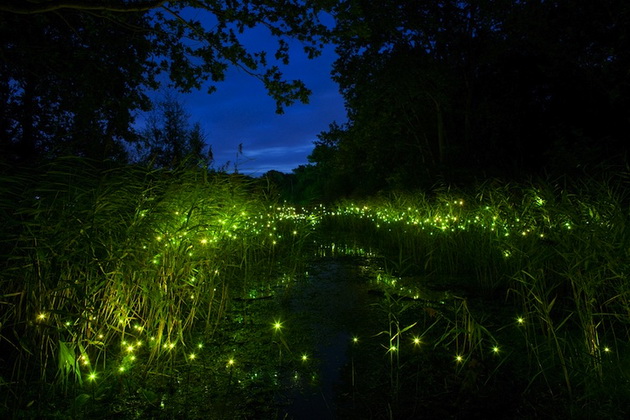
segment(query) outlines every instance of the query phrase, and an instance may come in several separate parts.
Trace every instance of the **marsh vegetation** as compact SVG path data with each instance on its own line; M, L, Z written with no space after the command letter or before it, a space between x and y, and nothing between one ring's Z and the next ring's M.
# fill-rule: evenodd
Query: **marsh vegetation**
M428 193L412 193L299 208L274 201L265 186L254 180L196 170L151 170L140 166L101 167L80 159L62 159L30 172L3 171L0 200L2 269L0 280L0 412L4 418L253 418L304 418L304 412L339 418L407 418L420 415L479 419L498 407L512 417L622 418L629 401L630 352L629 210L627 173L570 182L560 179L519 184L487 183L465 192L444 188Z

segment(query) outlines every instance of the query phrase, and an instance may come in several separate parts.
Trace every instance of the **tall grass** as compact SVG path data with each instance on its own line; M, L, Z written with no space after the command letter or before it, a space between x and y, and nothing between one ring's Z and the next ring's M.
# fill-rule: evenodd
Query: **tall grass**
M556 180L519 185L489 182L472 191L438 190L431 198L425 194L398 195L361 202L343 202L323 216L321 228L383 256L383 266L388 275L399 278L398 295L412 298L417 295L409 285L415 280L420 288L429 285L453 290L456 296L451 306L442 309L443 335L435 343L454 345L458 360L494 356L490 351L501 337L508 338L514 365L522 365L522 361L516 361L516 353L528 355L522 374L530 389L544 387L552 395L561 395L571 407L584 407L595 404L595 393L602 397L602 388L618 396L620 389L610 389L609 384L630 379L630 371L614 369L614 365L625 366L629 357L626 344L630 338L628 327L630 320L628 262L630 248L628 178L622 173L603 178L586 178L574 181ZM488 321L487 327L482 324L488 312L468 306L467 301L475 298L507 302L513 309L510 319ZM505 331L513 331L516 326L523 334L520 344Z
M273 278L280 277L280 261L290 255L294 270L311 227L311 221L296 216L295 210L261 199L255 185L236 177L194 170L182 171L151 170L141 167L117 167L104 169L84 160L67 158L30 173L4 171L0 207L3 220L1 229L2 273L0 279L0 334L3 363L1 374L11 391L5 394L9 400L20 400L20 386L38 383L42 385L59 383L65 391L107 372L125 371L133 368L168 374L168 368L174 357L186 357L193 347L192 336L212 335L221 322L231 298L269 293Z
M506 365L518 373L524 393L541 390L566 402L571 409L596 406L605 400L628 398L622 388L607 385L630 380L630 284L628 277L630 250L628 179L624 174L583 181L554 180L520 185L489 182L472 191L438 190L430 195L422 193L375 198L359 203L342 202L330 210L322 206L300 210L274 202L255 183L239 177L194 170L163 171L131 166L107 168L69 157L27 173L3 168L0 178L0 357L4 407L28 406L49 392L82 399L95 397L95 382L127 372L173 378L184 361L190 370L199 337L212 337L220 333L231 304L269 297L299 270L302 256L312 252L313 239L319 240L320 252L380 256L381 271L378 277L387 293L382 308L388 318L378 334L386 356L391 394L397 398L406 382L402 371L421 352L420 338L451 352L458 374L466 376L464 389L473 389L481 376L480 366L493 366L490 378ZM428 288L447 290L436 301L417 291ZM488 301L501 304L500 315L488 309ZM232 367L226 387L232 387Z

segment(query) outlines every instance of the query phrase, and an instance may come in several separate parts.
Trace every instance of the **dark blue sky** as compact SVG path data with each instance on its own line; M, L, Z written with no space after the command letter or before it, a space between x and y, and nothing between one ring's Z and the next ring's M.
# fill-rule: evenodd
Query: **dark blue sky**
M302 79L312 91L309 105L298 103L286 108L284 114L275 114L275 102L267 94L262 83L257 79L236 68L229 69L225 81L217 84L217 91L209 95L207 89L179 96L191 117L191 123L200 122L207 137L208 143L212 145L215 161L214 167L218 168L230 161L228 172L233 172L239 143L243 145L243 155L238 157L238 172L258 177L271 169L289 173L298 166L307 163L307 156L312 152L317 134L328 129L329 124L335 121L341 123L346 122L346 114L338 87L330 78L331 67L335 57L333 46L328 46L320 57L309 61L297 43L291 43L291 61L289 66L281 66L286 79ZM245 34L241 41L253 51L267 50L272 58L275 52L276 42L265 30L255 29Z

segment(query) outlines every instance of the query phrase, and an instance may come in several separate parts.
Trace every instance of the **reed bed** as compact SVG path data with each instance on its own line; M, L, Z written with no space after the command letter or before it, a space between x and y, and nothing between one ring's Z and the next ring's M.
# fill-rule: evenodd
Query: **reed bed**
M572 182L559 181L521 185L490 183L481 186L473 192L442 190L430 197L424 194L400 195L362 202L343 202L323 215L320 228L383 257L378 278L389 295L395 298L422 299L417 290L428 287L452 291L450 305L431 304L429 320L424 308L407 322L417 326L407 334L423 335L422 328L441 331L432 338L435 349L445 347L456 361L458 371L463 375L482 359L489 365L510 365L523 379L522 393L544 389L550 399L560 401L572 416L609 415L618 414L630 395L625 390L630 379L628 344L630 319L628 267L630 259L629 205L627 174L618 174L606 178Z
M565 403L566 413L579 417L580 411L613 417L630 398L626 390L630 375L630 283L628 279L630 252L628 174L570 182L557 180L520 185L489 182L471 192L442 189L431 193L403 194L301 209L272 201L257 183L235 175L211 174L202 170L157 170L134 166L104 168L82 159L66 158L24 173L3 168L0 178L1 253L0 296L0 375L4 392L2 407L7 412L60 397L80 401L97 399L95 383L120 382L124 375L164 377L176 382L194 363L209 373L209 364L198 359L203 344L220 340L235 324L227 319L231 306L269 298L294 280L305 256L354 255L379 263L373 280L384 296L381 305L385 324L371 335L381 341L373 350L386 358L393 403L408 384L409 368L429 344L443 356L432 359L438 369L453 368L462 390L477 389L508 372L520 381L518 392L544 394L549 401ZM233 372L245 378L246 372L232 366L229 356L205 349L221 362L222 375L207 379L233 391ZM268 328L261 335L272 333L280 355L291 347L279 330ZM154 394L139 387L151 405L159 405ZM481 365L489 369L482 375L477 372ZM353 357L352 386L356 388ZM431 289L433 298L419 292Z
M297 214L294 209L264 199L257 186L239 177L208 173L201 170L168 171L134 167L102 168L81 159L67 158L29 172L3 171L2 184L2 273L0 279L0 339L5 407L27 406L48 393L76 394L88 384L116 372L168 374L174 360L193 357L197 344L196 337L211 337L221 323L231 299L270 293L275 279L288 279L296 269L303 246L312 229L312 221ZM282 265L282 259L291 259L291 268ZM33 383L41 387L37 393L31 392Z

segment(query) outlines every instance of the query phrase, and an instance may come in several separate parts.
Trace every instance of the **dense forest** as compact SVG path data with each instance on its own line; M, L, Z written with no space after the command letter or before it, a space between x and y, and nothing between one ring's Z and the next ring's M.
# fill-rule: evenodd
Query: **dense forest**
M338 194L370 194L374 191L432 187L436 182L462 183L494 177L517 179L546 174L574 174L603 164L616 165L626 162L628 147L627 136L630 120L630 88L628 74L630 51L628 32L629 6L622 1L503 1L435 2L397 1L373 2L352 1L341 4L336 12L335 39L339 56L332 73L345 98L350 122L341 126L334 124L320 137L310 158L314 166L297 169L297 177L319 182L317 193L333 198Z
M630 170L628 163L630 120L630 3L624 0L381 0L179 0L8 0L0 3L0 302L0 418L121 419L492 418L626 418L630 395ZM331 74L345 100L347 123L332 123L315 141L308 162L288 174L272 170L256 179L214 165L212 140L190 116L174 92L205 88L210 95L234 66L260 80L280 113L296 102L308 103L310 90L302 81L285 79L281 65L291 61L296 40L311 59L329 44L338 52ZM263 26L278 40L274 51L252 52L240 40L241 33ZM164 87L171 93L152 102L150 93ZM140 110L149 115L140 127L136 120Z
M287 3L274 8L264 2L218 3L141 1L95 2L8 2L1 7L2 53L0 80L3 108L0 118L2 159L9 165L67 155L126 162L133 147L143 143L144 156L157 147L154 136L134 132L134 111L151 108L146 92L158 86L157 77L165 74L171 85L185 91L222 80L229 65L246 68L262 81L281 109L298 100L307 101L309 90L299 81L285 81L279 68L268 63L265 55L248 52L237 37L244 28L266 24L279 41L276 58L290 60L286 37L299 39L307 52L315 57L324 43L335 43L338 55L332 73L345 99L349 122L339 125L334 122L315 144L310 165L294 169L293 175L267 174L303 200L370 194L384 190L427 188L438 182L456 183L496 176L513 179L546 173L570 173L602 164L616 165L625 162L630 113L628 70L630 64L629 7L624 1L507 1L439 2L397 1L373 2L356 0L309 2L309 6ZM178 162L190 150L199 157L205 154L185 142L186 130L179 128L158 142L174 156L162 156L157 164ZM200 7L214 25L186 18L186 10ZM316 19L317 13L328 13L335 17L335 27L325 27ZM199 40L195 45L182 39Z

